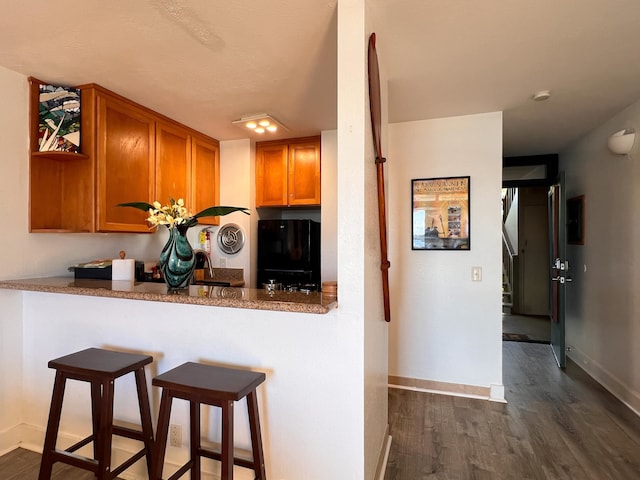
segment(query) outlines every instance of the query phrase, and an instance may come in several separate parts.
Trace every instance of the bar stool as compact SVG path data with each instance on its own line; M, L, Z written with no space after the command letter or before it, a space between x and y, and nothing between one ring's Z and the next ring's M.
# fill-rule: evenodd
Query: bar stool
M147 468L151 471L153 444L153 431L144 366L154 361L152 356L119 352L95 348L91 348L52 360L48 363L48 367L56 370L54 386L39 475L39 480L50 480L53 464L60 462L93 472L99 480L113 479L144 456L146 456ZM63 403L64 392L67 379L89 382L91 387L92 434L63 451L56 449L56 445ZM135 375L141 421L141 431L113 425L114 380L132 371ZM144 446L141 450L116 468L111 470L111 457L112 435L122 436L143 442ZM93 441L94 459L88 458L72 453Z
M256 480L266 480L266 476L256 393L256 389L265 379L265 374L261 373L207 365L199 363L188 362L158 376L152 380L152 385L163 388L161 399L156 436L156 449L153 460L152 480L161 480L169 426L172 402L175 397L190 402L190 460L169 478L175 480L191 469L191 480L201 480L201 456L221 461L221 480L232 480L234 464L254 470ZM235 457L233 441L234 402L247 396L247 400L253 459L247 460ZM222 408L222 432L221 453L201 447L200 421L200 403Z

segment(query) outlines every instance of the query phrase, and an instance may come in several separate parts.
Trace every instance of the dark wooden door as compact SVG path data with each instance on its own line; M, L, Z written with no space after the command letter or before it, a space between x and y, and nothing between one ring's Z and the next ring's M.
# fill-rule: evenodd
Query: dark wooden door
M550 252L551 275L550 288L551 346L558 366L564 368L566 364L565 323L566 288L571 279L568 274L569 264L566 258L566 198L564 182L564 172L560 172L558 180L549 190L549 210Z

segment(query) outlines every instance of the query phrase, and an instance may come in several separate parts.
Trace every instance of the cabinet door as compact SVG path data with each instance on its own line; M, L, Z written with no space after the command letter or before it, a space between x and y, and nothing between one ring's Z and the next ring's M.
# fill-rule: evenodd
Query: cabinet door
M256 150L256 207L269 206L287 206L287 168L288 148L287 144L258 146Z
M192 195L191 203L194 214L209 207L219 205L220 178L219 161L219 147L217 142L211 139L194 135L192 138L192 157L191 161ZM219 217L202 217L198 219L200 224L209 225L219 225L220 222Z
M194 207L190 204L191 178L191 168L190 164L191 154L191 134L180 126L159 120L156 124L156 152L155 175L156 182L155 199L163 205L169 204L170 199L183 199L188 209L193 211Z
M321 181L321 170L320 141L313 140L308 142L300 143L289 143L288 185L288 205L320 205Z
M148 215L144 212L131 208L116 207L117 204L127 202L152 202L154 181L154 153L155 122L152 116L133 105L101 93L97 97L97 149L98 191L97 213L98 231L148 232L148 226L145 221Z

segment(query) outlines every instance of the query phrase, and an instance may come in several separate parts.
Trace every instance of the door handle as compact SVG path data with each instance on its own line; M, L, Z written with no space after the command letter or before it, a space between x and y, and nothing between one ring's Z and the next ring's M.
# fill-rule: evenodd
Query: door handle
M569 283L573 281L573 279L569 277L557 276L559 277L552 277L551 280L557 282L558 280L561 284L568 283Z

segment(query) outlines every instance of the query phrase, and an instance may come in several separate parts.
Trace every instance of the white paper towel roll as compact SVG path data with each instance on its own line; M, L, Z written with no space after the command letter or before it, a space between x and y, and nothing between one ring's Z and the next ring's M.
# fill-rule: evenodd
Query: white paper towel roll
M135 263L134 259L112 259L112 280L119 281L121 280L132 281L135 279Z

